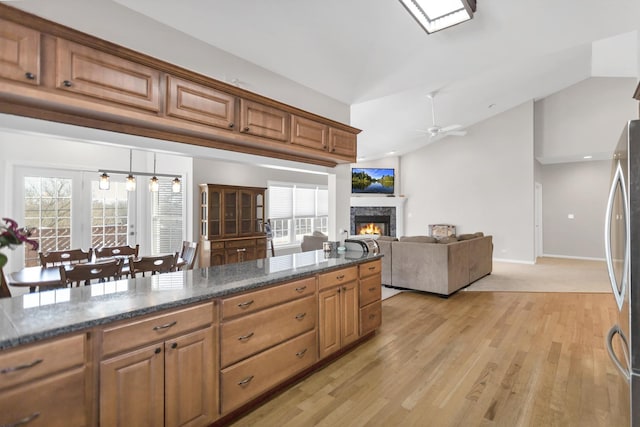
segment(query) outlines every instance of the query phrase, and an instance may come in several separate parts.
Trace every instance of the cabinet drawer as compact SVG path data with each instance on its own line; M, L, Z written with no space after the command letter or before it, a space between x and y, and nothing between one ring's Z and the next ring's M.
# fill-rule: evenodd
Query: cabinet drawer
M379 274L375 276L371 276L360 280L359 301L360 308L373 302L381 299L381 275Z
M108 101L157 113L160 109L160 72L149 67L85 46L62 39L57 39L56 87L59 89L88 96L101 101Z
M313 330L250 358L221 371L221 394L222 414L226 413L238 407L276 385L307 368L317 361L316 332Z
M210 246L211 250L218 249L224 249L224 242L211 242Z
M221 324L221 366L225 367L265 349L314 328L316 323L317 302L315 295L283 304Z
M163 339L211 324L213 320L213 302L160 315L105 329L103 339L103 357L125 350Z
M306 279L300 280L266 289L252 292L246 294L228 298L222 300L222 318L227 319L241 314L252 313L265 308L294 299L313 294L316 287L316 280L314 276Z
M364 335L380 327L382 322L382 308L381 301L377 301L366 306L360 309L360 336Z
M16 350L0 353L0 389L12 386L77 366L85 364L85 335L76 335L45 343L39 344Z
M23 386L4 391L0 395L0 426L16 426L21 425L51 427L77 427L89 425L86 416L87 412L85 394L85 367L74 370L29 383Z
M381 274L381 260L378 260L362 264L359 265L359 277L361 278L377 274Z
M352 267L321 274L319 276L319 290L336 285L349 282L358 279L358 266Z
M225 244L225 248L238 248L255 247L256 245L256 240L254 239L244 239L242 240L235 240L227 241L223 244Z

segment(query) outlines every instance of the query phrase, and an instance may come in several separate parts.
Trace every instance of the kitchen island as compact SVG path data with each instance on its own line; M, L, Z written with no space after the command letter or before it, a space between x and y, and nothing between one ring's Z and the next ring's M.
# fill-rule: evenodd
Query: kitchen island
M0 301L0 407L8 409L0 414L0 425L29 421L31 425L151 425L207 425L224 422L247 411L271 391L293 382L373 335L381 322L380 285L380 255L358 253L331 254L315 251L193 270L24 295Z

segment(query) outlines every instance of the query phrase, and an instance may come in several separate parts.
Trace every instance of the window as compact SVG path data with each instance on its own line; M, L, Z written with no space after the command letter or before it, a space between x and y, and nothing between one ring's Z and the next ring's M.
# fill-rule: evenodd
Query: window
M24 226L33 227L38 230L32 238L39 243L39 251L45 252L49 251L70 249L72 233L71 227L72 217L71 209L72 195L72 179L67 178L32 176L24 176ZM23 245L24 251L25 266L35 266L40 264L38 252L31 249L30 245Z
M106 246L118 246L127 244L128 216L128 193L124 182L111 181L109 190L99 190L99 180L95 180L91 182L92 193L91 244L92 248L98 248Z
M268 193L269 218L271 221L274 246L293 244L301 242L304 235L310 234L314 231L328 232L328 191L326 187L295 184L269 184Z
M172 189L172 182L169 180L160 180L159 185L159 191L151 193L152 201L151 217L152 215L151 228L153 254L162 254L173 253L180 250L183 242L183 193L184 185L182 185L180 192L174 193Z

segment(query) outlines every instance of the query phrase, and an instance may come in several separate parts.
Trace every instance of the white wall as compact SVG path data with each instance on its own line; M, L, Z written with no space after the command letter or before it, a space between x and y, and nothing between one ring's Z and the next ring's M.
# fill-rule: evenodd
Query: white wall
M436 223L456 224L458 234L480 231L493 236L495 259L529 262L534 261L534 213L533 102L528 102L469 128L466 137L449 137L401 157L403 192L407 199L405 224L407 235L427 235L427 224Z
M593 77L571 86L536 102L535 107L535 131L536 157L544 164L576 161L582 159L583 153L588 152L596 159L602 160L610 158L617 142L624 122L637 117L637 102L632 97L636 84L636 78ZM602 141L606 141L604 150Z
M596 259L604 259L604 223L611 176L611 161L605 160L543 165L543 251L545 256L554 256Z

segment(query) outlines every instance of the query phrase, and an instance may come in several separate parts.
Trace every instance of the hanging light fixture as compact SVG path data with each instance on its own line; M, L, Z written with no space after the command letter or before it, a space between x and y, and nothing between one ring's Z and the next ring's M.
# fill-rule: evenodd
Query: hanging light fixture
M109 175L105 172L103 172L100 176L99 185L99 189L102 190L109 190L110 186L110 179Z
M399 0L407 10L422 27L429 34L472 19L473 15L476 10L476 0Z
M159 190L159 181L156 175L156 153L154 153L154 163L153 176L150 180L149 185L149 190L152 192L158 192Z
M172 191L175 193L179 193L181 190L181 180L178 178L180 177L175 177L172 182Z
M126 179L126 190L129 191L135 191L136 187L136 180L134 176L132 174L132 151L130 148L130 165L129 174Z

